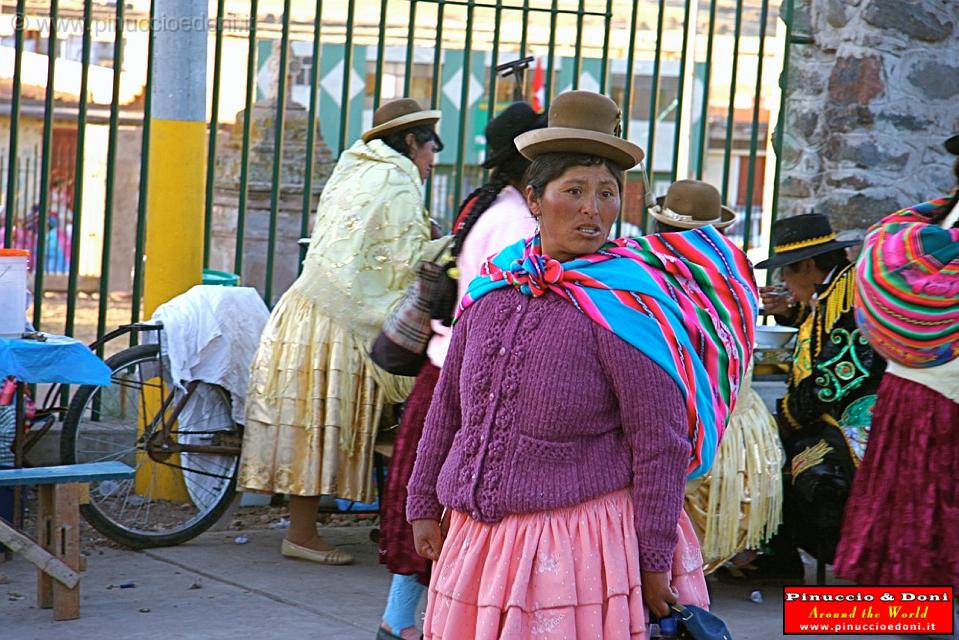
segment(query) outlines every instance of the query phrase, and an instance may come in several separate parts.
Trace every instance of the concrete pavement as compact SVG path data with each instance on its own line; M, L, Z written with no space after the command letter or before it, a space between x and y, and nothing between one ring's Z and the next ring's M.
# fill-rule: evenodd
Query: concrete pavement
M81 619L54 623L50 611L36 608L34 567L20 558L0 565L9 582L0 586L0 636L3 640L96 639L114 637L126 640L150 639L257 640L263 638L309 638L313 640L373 640L390 580L385 569L377 563L375 546L369 539L369 527L326 527L322 533L332 542L345 546L357 556L356 565L332 567L281 558L278 551L284 532L277 529L209 532L182 546L138 552L107 548L92 550L81 584ZM768 640L782 637L781 590L778 586L730 586L711 581L714 611L726 620L736 640ZM749 601L749 593L758 588L764 597L762 604ZM240 546L233 541L242 534L250 541ZM807 566L807 581L812 582L813 566ZM820 638L824 636L788 636L792 638ZM843 636L866 639L879 636Z
M128 640L148 639L257 640L264 638L308 638L318 640L371 640L375 635L389 585L389 575L377 562L376 547L369 539L370 527L326 527L322 534L334 544L346 546L358 559L355 565L344 567L331 567L281 558L278 551L284 532L277 529L209 532L182 546L138 552L101 547L92 551L81 584L81 619L73 621L53 623L50 611L36 609L34 567L20 558L0 565L0 574L5 574L9 582L0 585L0 640L97 639L114 636ZM783 638L781 588L777 585L732 586L710 581L714 611L726 621L736 640L769 640ZM754 386L769 406L783 392L783 382L755 382ZM807 565L806 584L814 584L814 566ZM754 589L764 596L760 604L748 599ZM868 640L884 636L847 635L842 638ZM242 534L250 541L240 546L233 541ZM791 638L822 638L826 636L787 636Z

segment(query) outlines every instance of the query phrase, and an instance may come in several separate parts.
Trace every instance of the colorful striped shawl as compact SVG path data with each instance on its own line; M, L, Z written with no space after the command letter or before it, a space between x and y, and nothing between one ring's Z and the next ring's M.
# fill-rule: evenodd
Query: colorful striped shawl
M529 296L538 297L550 291L565 298L602 327L612 331L647 355L673 378L684 395L687 406L692 454L687 470L691 477L703 476L710 467L743 378L750 363L757 312L757 291L750 264L745 254L710 226L693 231L660 234L639 238L622 238L607 243L595 254L582 256L562 264L542 254L539 236L512 245L487 261L478 277L472 281L458 311L458 316L484 294L510 284Z
M952 199L940 198L903 209L884 218L867 232L862 253L858 264L856 319L862 333L875 349L888 359L910 367L923 368L943 364L959 357L959 229L944 229L930 223L932 218L945 211Z

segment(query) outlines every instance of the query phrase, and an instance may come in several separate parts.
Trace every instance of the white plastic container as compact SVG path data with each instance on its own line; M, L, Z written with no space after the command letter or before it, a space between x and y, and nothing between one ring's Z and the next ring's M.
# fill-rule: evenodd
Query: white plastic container
M29 251L17 249L0 249L0 336L7 337L19 337L25 329L25 317L27 294L27 275Z

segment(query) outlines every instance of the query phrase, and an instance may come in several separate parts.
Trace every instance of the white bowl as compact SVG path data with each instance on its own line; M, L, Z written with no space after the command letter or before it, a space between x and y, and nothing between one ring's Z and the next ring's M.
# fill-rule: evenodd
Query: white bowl
M789 342L798 331L798 329L791 327L776 325L758 325L755 331L755 341L758 348L782 348Z

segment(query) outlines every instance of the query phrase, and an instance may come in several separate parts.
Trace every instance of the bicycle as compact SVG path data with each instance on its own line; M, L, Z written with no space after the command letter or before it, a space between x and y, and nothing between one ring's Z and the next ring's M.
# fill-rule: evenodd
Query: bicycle
M106 359L114 382L110 387L80 386L70 401L63 422L60 445L62 464L120 460L138 470L133 480L91 482L88 503L80 505L85 519L105 537L131 548L146 548L175 545L191 539L211 527L227 510L234 499L242 440L242 426L233 420L230 394L222 387L198 381L187 382L181 387L171 384L162 354L162 323L137 323L123 326L96 342L91 348L130 333L156 332L156 341L130 347Z

